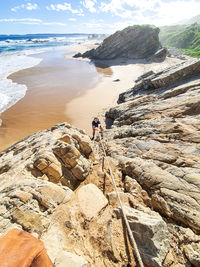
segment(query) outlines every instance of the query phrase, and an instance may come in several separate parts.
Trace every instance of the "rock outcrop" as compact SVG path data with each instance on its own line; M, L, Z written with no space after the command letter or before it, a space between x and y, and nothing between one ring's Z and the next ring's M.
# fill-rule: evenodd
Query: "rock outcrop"
M158 52L159 48L161 47L158 36L159 30L158 28L146 25L136 25L134 26L130 26L121 31L118 31L105 39L100 46L95 49L88 51L81 55L80 53L75 55L74 57L81 57L79 56L86 57L92 59L111 59L122 58L137 59L153 57L154 53L156 61L157 59L164 60L167 53L166 48Z
M140 253L145 266L151 267L188 266L200 266L200 107L200 60L192 60L170 68L158 73L154 73L150 70L138 78L134 87L120 95L119 100L120 104L110 109L106 114L107 118L112 122L112 127L104 132L103 140L116 183L117 188ZM0 237L13 228L18 228L32 233L42 240L51 259L56 267L67 266L109 266L118 267L137 266L128 238L117 196L112 184L110 171L103 157L101 144L97 142L93 143L85 133L66 123L62 123L47 130L36 133L15 144L0 154Z
M165 89L170 86L177 87L178 83L183 83L189 79L196 76L200 74L199 72L200 64L200 60L196 59L192 59L181 63L177 65L173 66L158 73L153 73L152 70L138 78L134 87L119 95L118 103L120 103L128 101L135 99L139 91L140 92L144 93L147 95L150 91L159 89L157 90ZM176 90L178 89L168 92L170 93L163 94L165 99L170 97L169 94L173 94L175 98L175 96L180 94L182 93ZM182 91L184 90L183 88Z
M104 134L107 144L107 153L119 161L119 165L124 175L130 177L128 180L128 190L131 186L130 178L137 182L150 198L150 202L146 201L145 203L164 217L167 224L170 235L176 236L176 243L171 242L173 248L178 243L179 251L174 250L167 255L165 261L163 261L163 266L172 266L164 264L170 261L170 253L173 253L173 258L178 260L180 266L186 266L187 259L190 262L188 266L199 266L199 256L198 258L200 231L200 126L200 60L191 60L157 73L150 71L138 78L134 87L121 94L119 98L119 105L110 109L106 114L107 118L112 122L112 127ZM182 238L175 233L175 229L171 227L171 223L177 226L178 231L181 232ZM192 234L191 236L187 236L189 228ZM138 188L134 194L137 197ZM188 241L183 241L183 236ZM196 242L192 239L195 235Z
M14 173L25 176L31 175L35 177L38 177L42 180L47 180L56 183L60 183L74 190L88 175L90 170L90 159L92 156L92 144L89 137L77 129L72 127L68 124L63 124L61 125L57 125L45 131L42 131L24 139L0 154L1 155L0 170L0 174L10 175Z

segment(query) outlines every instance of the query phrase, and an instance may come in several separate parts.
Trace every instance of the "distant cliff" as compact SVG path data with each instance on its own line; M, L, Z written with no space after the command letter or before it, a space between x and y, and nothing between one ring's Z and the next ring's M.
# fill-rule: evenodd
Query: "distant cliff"
M161 47L158 36L159 32L159 28L154 27L149 25L136 25L134 26L130 26L121 31L118 31L105 39L100 46L95 49L88 51L83 54L76 54L75 57L87 57L91 59L110 59L123 58L136 59L147 58L151 57L156 53L156 58L160 58L164 59L166 55L166 51L161 53L157 53Z

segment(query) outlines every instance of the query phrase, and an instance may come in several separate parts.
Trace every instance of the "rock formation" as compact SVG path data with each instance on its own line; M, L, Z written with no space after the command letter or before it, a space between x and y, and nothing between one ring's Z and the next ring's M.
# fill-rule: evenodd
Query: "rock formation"
M164 60L167 53L167 49L163 49L158 52L159 48L161 47L158 36L159 30L158 28L146 25L137 25L128 27L121 31L118 31L105 39L100 46L95 49L88 51L81 55L80 52L73 57L81 57L79 56L86 57L92 59L110 59L123 58L136 59L147 58L151 57L151 59L160 60ZM155 58L153 57L155 53Z
M200 266L200 104L200 60L191 60L170 68L158 73L154 73L150 70L137 79L135 86L119 96L119 105L110 109L105 115L112 122L112 127L104 132L103 140L113 172L118 190L140 253L145 266L156 267L181 266ZM32 233L42 240L52 261L56 267L78 266L82 267L99 266L112 266L116 267L137 266L136 261L130 245L116 193L113 187L108 166L103 160L102 148L100 143L93 144L90 139L85 133L66 123L62 123L44 131L39 132L20 141L0 154L0 237L13 228L18 228Z
M66 123L54 126L47 130L36 133L15 144L0 154L0 237L7 233L10 229L17 228L22 229L35 235L43 241L47 250L49 256L56 267L66 266L122 266L130 261L130 257L127 251L131 249L123 241L127 237L123 230L123 225L120 217L117 217L112 206L108 204L108 200L102 192L103 190L105 177L107 177L105 195L113 190L109 177L109 173L106 168L102 173L101 161L99 161L99 155L96 155L94 146L89 137L84 133ZM116 177L121 181L121 175L116 169Z
M119 96L119 105L109 110L106 115L108 120L112 122L112 128L105 134L107 145L107 151L111 157L116 158L124 176L127 175L138 182L142 189L146 191L151 200L147 205L156 211L164 217L167 224L168 230L175 238L173 238L174 243L170 240L173 253L169 252L162 266L171 266L166 264L170 257L170 253L172 253L174 260L170 263L178 261L181 266L200 266L199 256L200 211L200 124L200 60L191 60L157 73L150 71L137 79L134 87L126 91ZM134 194L137 197L138 188ZM179 233L184 236L179 237ZM150 266L158 266L153 264Z

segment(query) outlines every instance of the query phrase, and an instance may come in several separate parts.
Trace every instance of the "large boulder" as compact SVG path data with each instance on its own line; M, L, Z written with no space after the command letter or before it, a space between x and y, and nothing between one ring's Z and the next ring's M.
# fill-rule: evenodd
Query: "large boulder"
M170 241L169 234L166 223L163 220L161 216L157 213L147 209L143 211L138 210L125 206L125 210L126 214L128 220L136 242L141 255L141 257L145 266L160 267L164 266L162 264L169 250L170 246Z
M154 27L147 25L137 25L133 26L129 26L121 31L118 31L112 35L106 38L100 46L95 49L93 49L82 54L82 57L87 57L93 59L113 59L121 57L122 58L138 59L143 58L147 58L153 55L159 49L160 45L158 34L159 32L159 28Z

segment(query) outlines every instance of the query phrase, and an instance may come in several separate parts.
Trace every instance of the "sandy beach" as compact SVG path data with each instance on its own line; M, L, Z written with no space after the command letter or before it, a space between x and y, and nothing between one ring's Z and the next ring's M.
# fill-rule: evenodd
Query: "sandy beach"
M82 44L82 45L66 47L69 52L62 52L60 55L52 54L43 55L43 61L38 65L32 68L26 69L13 74L9 78L18 83L25 84L28 89L24 98L22 99L9 109L0 115L3 122L0 128L0 151L1 151L21 139L37 131L48 128L55 124L60 123L65 121L75 126L84 130L91 135L91 122L94 116L99 116L102 123L105 128L104 119L105 111L117 104L118 94L134 86L134 80L142 74L150 70L157 71L180 62L180 60L168 58L162 63L153 63L147 64L143 61L126 60L122 59L98 62L96 67L86 59L74 59L72 56L77 52L83 52L93 47L93 44ZM119 78L119 81L114 81Z
M94 88L88 90L82 95L73 99L73 100L67 103L65 113L70 119L73 125L86 131L86 133L91 134L91 122L94 116L98 116L105 128L105 112L110 108L117 104L119 94L130 88L134 86L134 82L139 76L148 71L152 70L156 72L178 63L182 60L175 58L166 58L165 62L159 63L148 63L144 60L129 60L121 59L101 61L97 61L97 66L105 64L108 67L98 69L105 74L101 82L97 84ZM67 55L68 59L69 58L78 51L82 53L87 50L92 48L92 45L81 45L68 48L74 53ZM80 60L84 60L88 61L88 59L78 59Z

